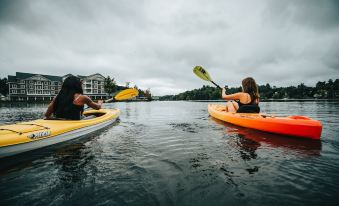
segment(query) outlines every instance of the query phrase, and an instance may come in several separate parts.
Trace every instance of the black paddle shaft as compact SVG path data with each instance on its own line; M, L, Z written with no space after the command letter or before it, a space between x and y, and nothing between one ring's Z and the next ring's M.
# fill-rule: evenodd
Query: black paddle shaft
M211 80L211 84L212 83L220 89L222 89L220 86Z

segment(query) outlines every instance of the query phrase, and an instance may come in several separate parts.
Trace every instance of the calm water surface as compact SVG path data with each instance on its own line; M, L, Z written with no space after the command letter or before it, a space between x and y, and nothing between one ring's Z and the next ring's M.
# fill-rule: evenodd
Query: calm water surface
M227 205L337 205L339 196L339 102L261 102L262 110L267 113L279 115L306 115L322 121L324 126L321 141L304 140L279 136L242 128L221 122L209 117L207 110L208 103L202 102L140 102L138 103L118 103L104 105L108 108L121 108L120 121L101 131L88 135L81 139L42 149L5 159L0 160L0 205ZM47 106L40 104L7 104L0 107L0 124L41 118Z

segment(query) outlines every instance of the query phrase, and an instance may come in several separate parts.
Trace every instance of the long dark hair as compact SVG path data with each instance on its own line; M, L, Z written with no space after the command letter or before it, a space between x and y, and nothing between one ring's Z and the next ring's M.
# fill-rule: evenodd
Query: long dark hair
M83 94L82 84L79 78L75 76L72 75L72 76L67 77L64 81L61 89L56 97L55 102L55 107L54 111L58 111L63 110L64 112L68 112L67 111L73 103L74 99L74 94L79 93L79 94Z
M257 99L259 103L260 94L259 96L259 90L257 85L255 81L252 77L248 77L244 79L243 78L242 84L243 92L245 92L249 94L251 98L251 103L255 102Z

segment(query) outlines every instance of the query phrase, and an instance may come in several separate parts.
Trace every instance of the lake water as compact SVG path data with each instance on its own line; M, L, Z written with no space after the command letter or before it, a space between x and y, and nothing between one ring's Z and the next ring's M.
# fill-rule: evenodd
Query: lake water
M261 102L262 112L279 115L306 115L319 120L323 123L322 141L306 140L275 135L238 127L215 120L208 115L206 102L135 102L108 104L104 107L121 109L120 120L112 126L78 140L73 141L0 160L0 205L175 205L338 205L339 195L339 102ZM41 118L47 106L42 104L1 104L0 111L0 123L7 123Z

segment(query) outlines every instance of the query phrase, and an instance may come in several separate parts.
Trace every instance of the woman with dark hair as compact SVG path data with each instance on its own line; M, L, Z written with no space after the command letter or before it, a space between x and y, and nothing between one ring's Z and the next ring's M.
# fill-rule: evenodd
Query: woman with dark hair
M226 100L236 100L234 101L228 101L226 104L226 109L228 112L247 113L258 113L260 112L259 101L260 96L258 87L255 81L252 77L246 77L242 82L242 92L240 92L233 94L226 94L226 88L223 88L222 93L222 98Z
M46 119L54 118L61 119L76 120L80 120L84 109L84 105L86 104L94 109L100 109L103 102L102 100L99 100L98 103L93 102L89 97L83 94L82 84L79 78L74 76L68 76L64 81L61 89L56 97L52 101L49 105L47 110L45 114Z

